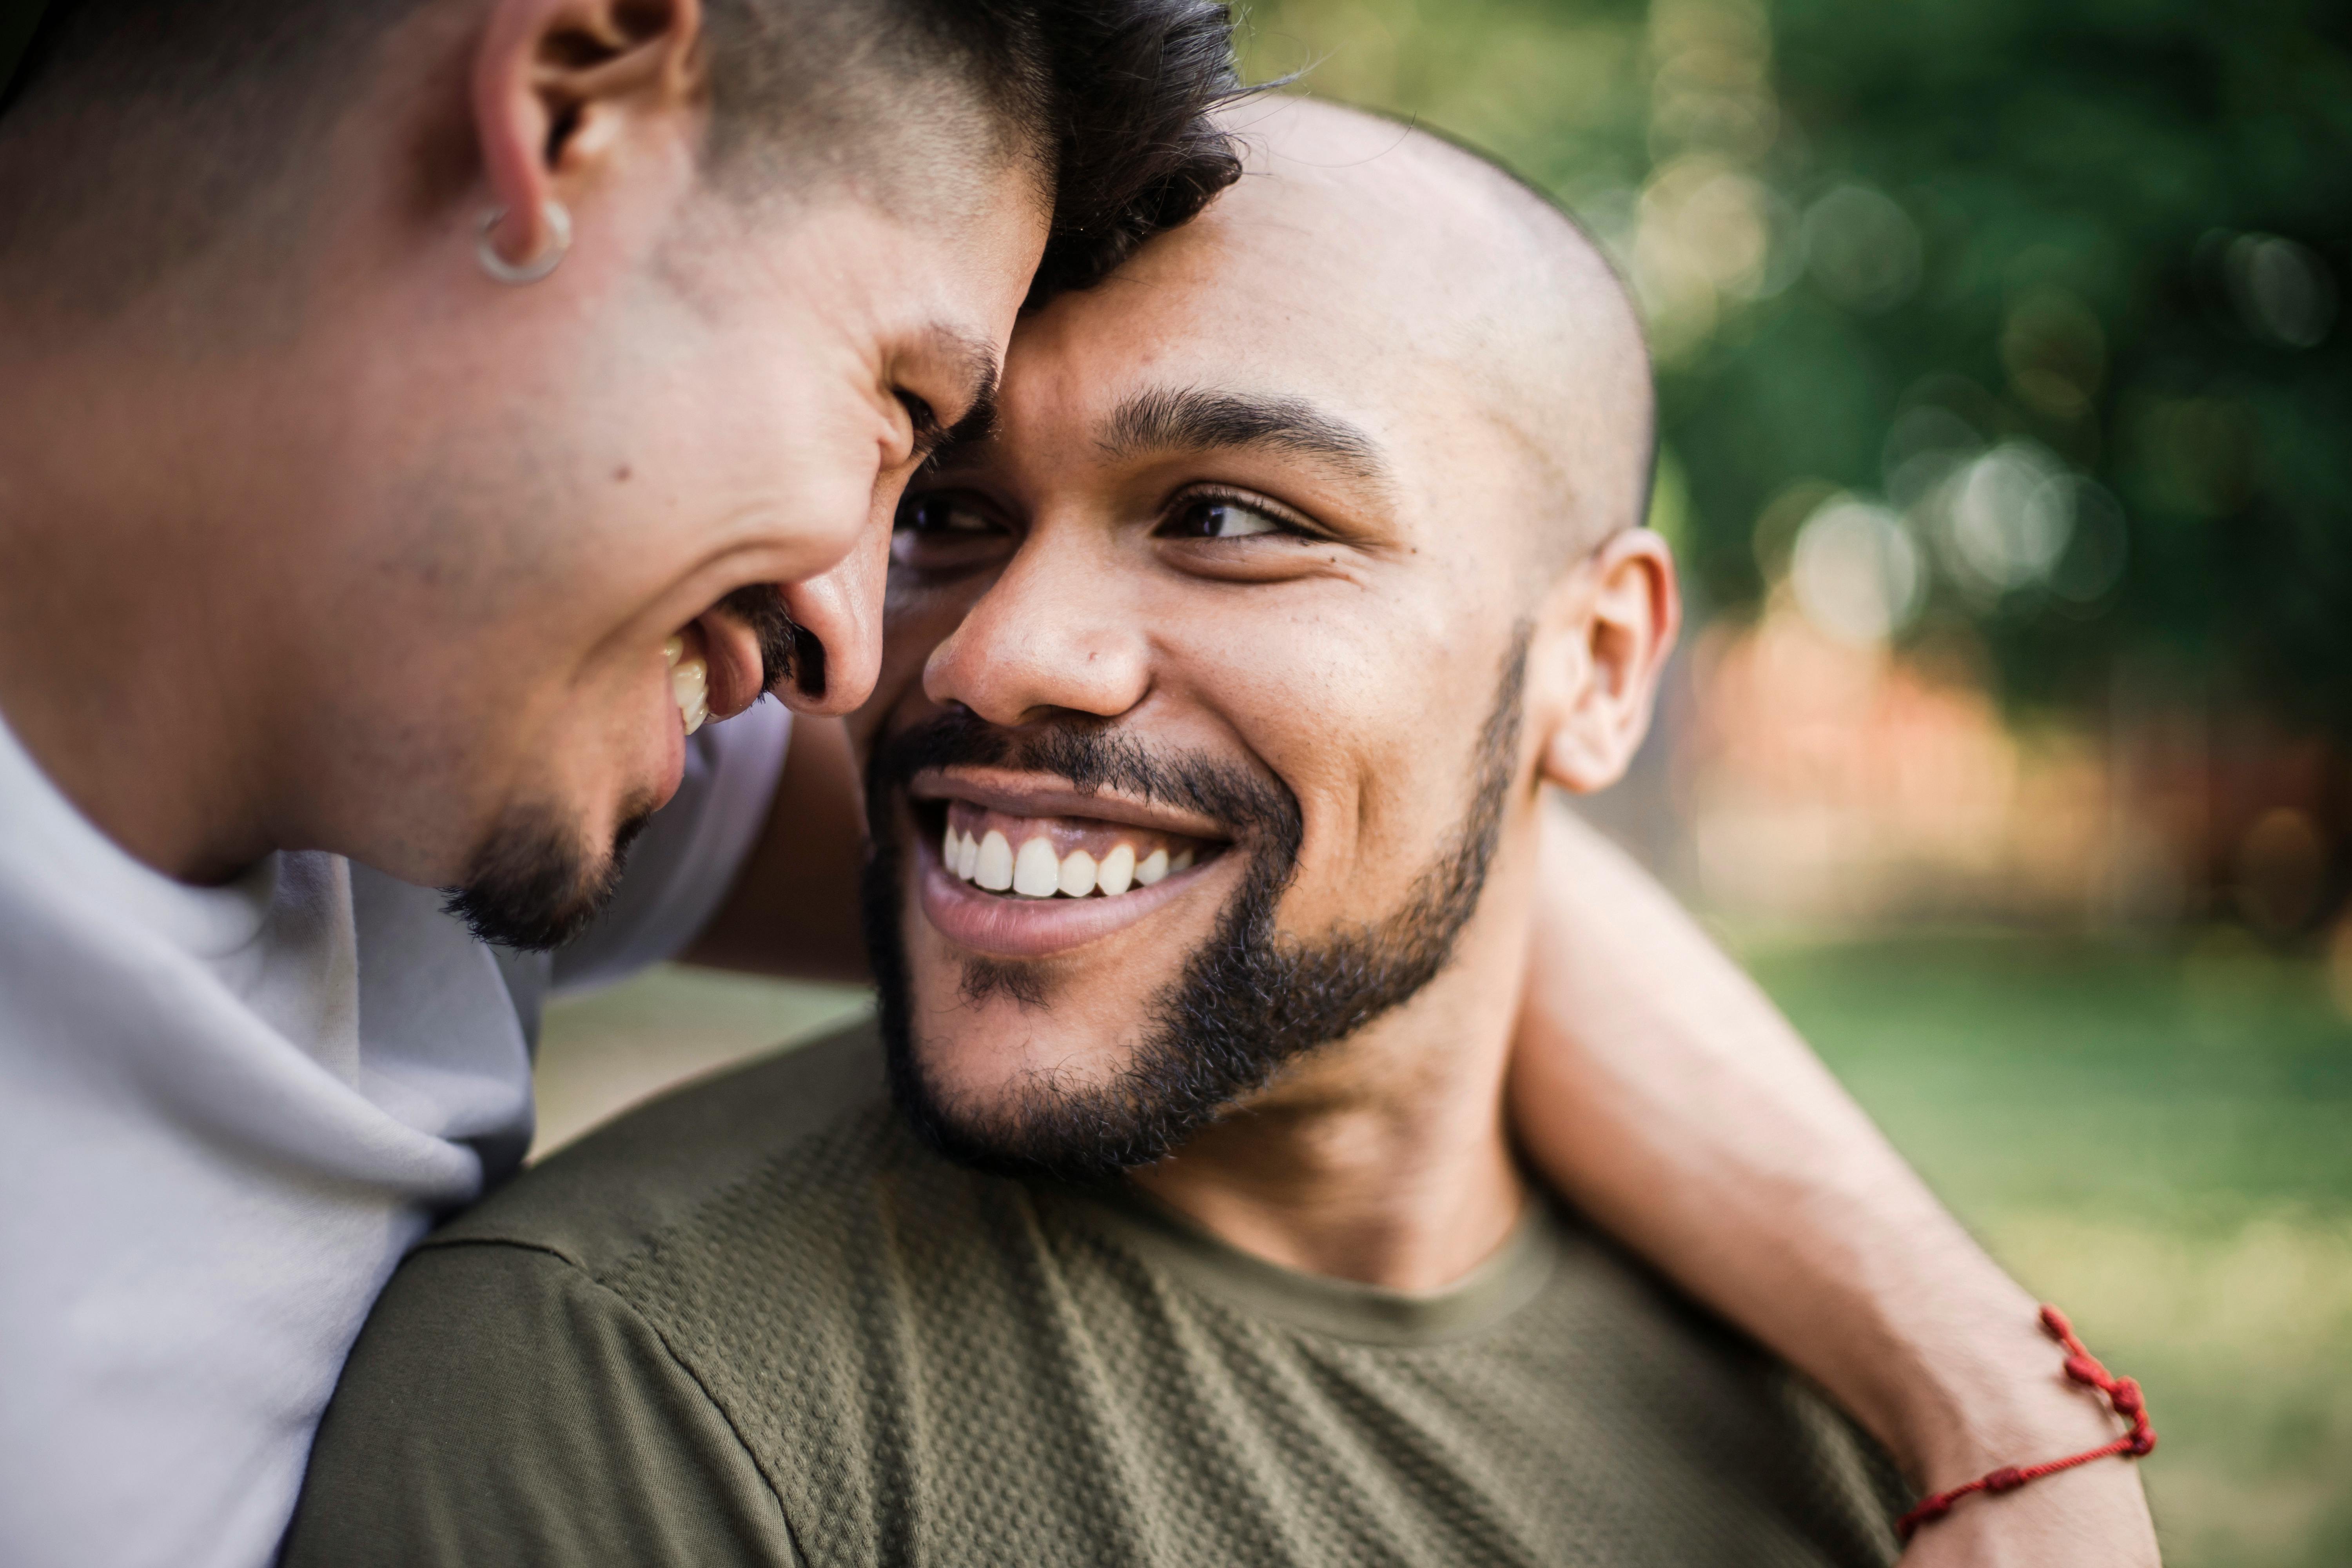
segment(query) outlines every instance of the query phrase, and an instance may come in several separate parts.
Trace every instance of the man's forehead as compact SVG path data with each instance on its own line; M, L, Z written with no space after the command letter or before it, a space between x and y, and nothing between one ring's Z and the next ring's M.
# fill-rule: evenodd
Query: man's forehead
M1337 241L1337 223L1360 216L1310 190L1297 205L1279 205L1265 186L1231 192L1200 219L1155 241L1104 285L1065 299L1016 331L1005 370L1007 427L1034 436L1044 422L1064 437L1084 437L1108 458L1179 447L1238 444L1227 437L1298 433L1297 450L1339 458L1351 448L1366 469L1395 426L1386 412L1452 369L1440 355L1417 353L1419 331L1398 317L1404 293L1368 268L1347 264L1352 247Z
M1090 468L1122 472L1188 453L1254 451L1312 466L1370 500L1395 500L1418 448L1444 417L1415 410L1396 373L1376 382L1366 346L1331 342L1303 311L1268 310L1262 297L1239 309L1160 313L1155 324L1132 309L1074 317L1052 335L1015 337L1006 365L993 441L966 454L944 454L944 466L960 466L965 455L985 465L1005 458L1067 478Z
M1260 384L1328 382L1334 390L1367 384L1420 386L1463 373L1491 374L1509 353L1531 314L1547 317L1545 338L1590 310L1591 285L1614 292L1604 266L1566 223L1504 174L1422 132L1328 104L1290 102L1240 129L1250 148L1245 175L1191 223L1154 237L1099 288L1065 298L1022 326L1013 353L1074 369L1083 363L1097 385L1107 369L1148 367L1163 380L1226 370L1253 373Z
M1015 333L1013 354L1069 363L1089 359L1150 368L1164 377L1178 364L1195 374L1206 365L1284 364L1298 374L1366 346L1360 329L1373 317L1374 290L1332 264L1325 241L1304 234L1284 243L1298 215L1265 213L1257 203L1223 205L1133 258L1104 286L1062 300Z

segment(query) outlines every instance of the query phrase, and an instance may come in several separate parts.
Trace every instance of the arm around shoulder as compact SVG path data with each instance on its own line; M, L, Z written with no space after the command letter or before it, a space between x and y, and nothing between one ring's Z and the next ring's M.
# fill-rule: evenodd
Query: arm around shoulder
M427 1245L399 1269L358 1340L318 1434L305 1485L281 1559L286 1567L418 1568L491 1562L518 1564L798 1564L782 1505L720 1410L634 1309L572 1263L549 1251L503 1242Z
M1540 906L1510 1085L1512 1118L1534 1163L1554 1186L1691 1292L1808 1373L1885 1443L1923 1492L2105 1443L2122 1429L2095 1401L2068 1384L2031 1297L1988 1258L1897 1154L1762 994L1654 880L1590 827L1560 810L1546 824ZM1917 1537L1906 1565L2063 1562L2074 1568L2145 1568L2158 1559L2136 1466L2104 1460L1997 1498L1976 1499Z

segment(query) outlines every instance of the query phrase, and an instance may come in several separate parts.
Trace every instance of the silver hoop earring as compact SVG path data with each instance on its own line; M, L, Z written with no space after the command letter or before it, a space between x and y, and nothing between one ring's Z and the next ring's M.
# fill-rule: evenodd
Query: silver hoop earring
M521 263L509 262L498 252L494 237L495 230L509 210L503 205L492 207L483 216L478 234L477 258L485 273L497 281L513 286L531 283L549 276L565 257L572 239L572 223L563 204L550 197L542 205L541 213L550 231L548 243L539 254Z

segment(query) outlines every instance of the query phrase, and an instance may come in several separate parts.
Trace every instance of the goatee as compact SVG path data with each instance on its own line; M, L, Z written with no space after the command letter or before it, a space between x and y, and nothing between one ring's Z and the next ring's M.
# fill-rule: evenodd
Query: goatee
M1283 934L1276 926L1279 902L1296 873L1304 818L1288 788L1198 755L1158 755L1104 723L1070 722L1022 732L1003 731L958 710L888 738L868 766L869 818L877 836L864 880L865 916L894 1101L919 1135L944 1156L989 1171L1087 1183L1166 1157L1235 1104L1264 1089L1292 1060L1354 1033L1416 994L1444 970L1483 892L1516 769L1528 627L1518 628L1475 751L1473 803L1398 910L1311 940ZM1032 1078L989 1100L945 1092L912 1030L905 926L905 836L899 816L907 784L919 772L961 764L1006 767L1057 777L1084 793L1107 786L1211 818L1234 834L1228 853L1248 857L1247 871L1208 940L1151 1002L1146 1030L1125 1067L1108 1081L1078 1087ZM1050 1004L1035 966L992 959L966 963L960 987L968 1002L1001 994L1023 1006Z

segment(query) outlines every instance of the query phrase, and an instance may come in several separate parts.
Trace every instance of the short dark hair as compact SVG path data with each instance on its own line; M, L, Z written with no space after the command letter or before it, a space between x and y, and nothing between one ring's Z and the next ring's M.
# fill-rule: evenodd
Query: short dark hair
M1024 141L1055 190L1049 237L1029 302L1097 282L1151 235L1187 221L1241 174L1241 161L1230 136L1212 121L1213 110L1242 94L1233 58L1230 8L1213 0L709 0L707 21L712 42L713 161L721 165L772 146L776 104L789 101L803 122L788 143L822 132L854 137L861 122L906 118L927 103L921 79L950 73L969 83L994 119Z
M1098 282L1150 236L1189 221L1243 173L1238 149L1212 115L1244 92L1233 64L1230 9L1203 0L1050 0L1044 7L1060 100L1050 120L1060 131L1055 203L1048 245L1032 289L1031 303Z
M814 137L836 156L845 142L937 110L924 82L954 77L1053 184L1050 237L1031 301L1097 281L1150 235L1187 220L1240 174L1239 156L1211 114L1238 94L1227 6L1206 0L710 0L706 11L712 105L710 161L729 163L746 149ZM51 0L0 107L0 257L84 227L138 257L149 277L208 246L231 214L263 199L352 98L353 79L379 37L428 0ZM10 132L22 128L37 144L6 155Z

